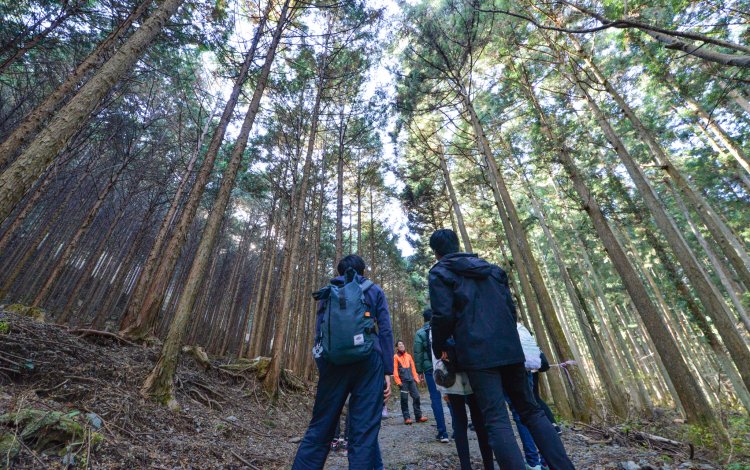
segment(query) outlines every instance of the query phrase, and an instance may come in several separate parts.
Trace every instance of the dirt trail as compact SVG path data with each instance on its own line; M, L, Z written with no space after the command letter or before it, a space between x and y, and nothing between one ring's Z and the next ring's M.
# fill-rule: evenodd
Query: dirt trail
M209 371L202 369L189 356L182 359L178 372L177 398L183 409L175 413L141 397L138 390L156 359L158 348L124 345L107 336L79 337L58 326L33 321L3 312L0 308L0 355L4 361L0 376L0 415L26 410L40 411L45 415L68 413L85 431L84 436L62 437L38 450L36 440L30 439L17 449L15 458L3 451L0 469L9 461L14 469L64 469L71 460L97 470L106 469L288 469L310 417L312 405L312 389L302 392L285 392L274 404L265 398L255 377L234 377L220 372L217 367L226 361L216 357ZM436 430L428 398L423 396L423 409L429 421L424 424L405 426L401 418L399 402L394 398L389 403L390 417L384 421L379 440L387 470L457 469L454 443L444 444L435 441ZM566 429L562 437L578 469L681 470L687 468L705 469L718 467L684 466L683 461L646 449L592 443L592 433L587 437L573 429ZM326 469L347 469L346 457L339 453L331 455ZM22 426L7 422L0 426L0 438L19 435ZM470 434L473 457L479 458L475 435ZM445 414L450 430L450 418L446 408Z
M446 445L435 440L437 432L428 396L423 391L422 408L429 421L423 424L403 425L399 400L391 399L388 405L389 417L383 420L379 441L383 455L384 465L387 470L457 469L459 465L456 453L454 440ZM668 470L693 468L706 470L719 467L711 465L687 462L653 450L592 443L575 429L566 428L562 435L566 448L578 469L615 469L638 470L657 469ZM347 470L347 462L344 453L337 452L330 455L326 469L331 470ZM482 469L476 435L470 431L469 439L475 469ZM450 415L444 403L444 414L450 434Z

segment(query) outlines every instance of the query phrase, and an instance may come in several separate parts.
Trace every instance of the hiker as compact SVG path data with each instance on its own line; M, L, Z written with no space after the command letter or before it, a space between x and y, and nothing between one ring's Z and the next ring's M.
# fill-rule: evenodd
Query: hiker
M393 358L394 366L394 379L400 390L400 398L404 424L411 425L414 421L411 420L409 412L408 401L409 396L411 395L415 418L416 423L425 423L428 419L422 415L419 392L417 386L421 382L416 371L414 360L411 355L407 352L403 341L398 341L397 346L397 351Z
M511 403L506 391L505 398L507 401L521 441L527 468L527 470L541 470L546 467L546 463L540 455L535 442L530 432L522 422L518 413ZM524 365L526 369L529 386L533 388L533 381L532 374L538 371L542 366L541 358L542 354L541 350L529 330L524 326L522 322L518 321L516 325L524 354L525 360Z
M430 325L430 321L432 316L432 310L428 308L423 311L423 317L425 324L417 331L414 342L414 360L417 373L424 377L429 392L432 410L434 415L437 427L437 431L436 440L446 444L450 442L448 437L443 410L441 394L436 387L433 376L433 369Z
M508 286L507 276L502 269L472 254L459 252L458 238L451 229L440 229L430 236L430 245L438 261L431 269L429 275L429 292L433 315L431 323L433 352L444 361L448 359L448 339L452 337L455 342L455 361L466 372L484 418L491 446L501 470L517 470L525 468L525 462L515 440L505 404L505 392L539 447L547 463L556 470L566 470L575 468L566 453L559 436L534 399L524 365L525 358L516 327L516 312Z
M383 404L391 395L390 377L393 373L393 363L390 355L393 350L393 339L388 305L382 289L364 276L366 265L358 255L348 255L336 265L339 276L331 280L330 285L315 293L314 297L319 301L316 324L316 338L313 353L319 373L316 395L310 423L297 451L292 468L296 470L323 470L334 435L336 425L346 400L349 396L348 463L351 470L377 470L382 468L378 442Z
M539 373L547 372L550 368L550 365L542 350L540 353L541 366L539 370L532 373L533 394L535 399L542 409L552 424L558 434L562 434L562 429L557 423L553 413L545 401L541 398L539 388Z
M451 361L444 362L438 359L430 352L431 359L433 364L433 372L437 378L437 388L446 396L451 412L454 439L461 470L472 470L468 438L469 423L466 411L468 405L472 421L476 424L474 428L478 441L484 469L489 470L494 469L492 448L489 443L487 431L484 425L484 419L465 372L455 369L457 364L450 364ZM455 357L455 351L451 349L448 355ZM449 347L453 346L452 338L448 343ZM450 369L446 365L450 365Z

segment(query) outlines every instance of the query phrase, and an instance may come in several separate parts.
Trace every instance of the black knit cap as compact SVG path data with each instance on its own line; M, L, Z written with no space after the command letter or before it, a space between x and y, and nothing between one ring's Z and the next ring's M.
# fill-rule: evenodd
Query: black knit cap
M430 308L426 308L423 312L423 317L425 322L429 322L431 320L432 316L432 311Z
M453 253L459 252L459 244L457 235L453 230L447 229L439 229L431 235L429 244L432 250L439 256L444 256Z

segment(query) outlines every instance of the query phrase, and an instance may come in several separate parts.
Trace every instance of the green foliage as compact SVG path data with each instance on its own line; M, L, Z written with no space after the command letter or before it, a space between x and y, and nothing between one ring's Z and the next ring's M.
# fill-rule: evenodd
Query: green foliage
M16 412L0 415L0 424L17 429L14 433L2 433L0 440L0 450L4 456L8 455L12 459L12 455L18 452L18 448L21 442L33 449L40 452L55 453L71 461L75 455L85 455L80 450L88 448L94 448L105 439L103 435L92 431L85 425L80 424L79 420L82 416L79 411L64 412L23 408ZM81 464L86 467L85 456Z
M7 311L31 318L35 321L40 322L45 321L45 311L38 307L33 307L21 304L13 304L6 307Z

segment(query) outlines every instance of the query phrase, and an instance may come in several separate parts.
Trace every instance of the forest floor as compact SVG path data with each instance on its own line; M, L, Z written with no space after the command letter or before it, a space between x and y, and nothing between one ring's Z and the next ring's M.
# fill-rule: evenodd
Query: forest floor
M0 311L0 468L29 469L89 468L98 469L287 469L310 417L313 387L301 392L284 391L276 402L268 401L255 378L239 378L218 370L223 361L215 359L208 371L186 355L180 362L177 375L177 398L182 410L174 412L140 397L139 388L156 360L159 348L126 344L109 336L73 334L68 329ZM688 461L687 446L660 449L631 446L632 440L605 438L594 428L570 426L563 433L564 442L579 469L705 469L722 467L710 461L701 449L696 449L694 461ZM405 427L397 413L397 401L389 402L391 417L384 420L380 441L386 469L456 469L455 445L438 443L428 399L424 399L429 423ZM327 469L346 469L345 455L332 454ZM472 441L474 455L478 455L476 441Z

